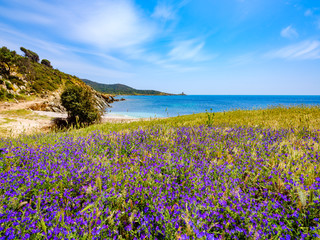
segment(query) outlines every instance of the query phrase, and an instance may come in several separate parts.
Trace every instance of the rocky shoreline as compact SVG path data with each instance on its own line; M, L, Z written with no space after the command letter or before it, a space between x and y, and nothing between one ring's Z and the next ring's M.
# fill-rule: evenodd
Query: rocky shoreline
M61 113L67 113L65 108L62 105L60 99L60 94L52 94L51 96L44 99L43 98L43 102L39 102L32 104L34 105L29 106L29 109L35 111L43 111ZM111 108L112 103L117 101L121 101L126 100L122 98L120 99L116 99L114 95L104 94L98 92L92 89L94 95L94 99L98 108L98 109L103 111L107 108Z

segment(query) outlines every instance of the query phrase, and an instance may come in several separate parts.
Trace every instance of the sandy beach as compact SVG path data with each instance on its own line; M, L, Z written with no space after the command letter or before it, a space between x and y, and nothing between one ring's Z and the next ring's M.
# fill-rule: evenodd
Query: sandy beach
M39 133L45 132L49 132L53 124L53 120L56 118L67 118L67 113L62 113L43 111L34 111L29 109L30 106L36 103L41 103L40 99L31 101L25 102L16 102L4 103L0 104L0 137L4 137L9 136L15 137L24 134ZM102 123L110 122L113 123L123 123L137 121L142 119L120 115L112 114L105 114L102 118Z

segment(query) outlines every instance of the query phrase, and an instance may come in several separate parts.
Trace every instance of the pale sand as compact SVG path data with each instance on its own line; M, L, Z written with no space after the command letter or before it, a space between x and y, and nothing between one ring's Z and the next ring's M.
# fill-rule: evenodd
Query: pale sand
M102 117L102 123L105 122L129 122L141 120L141 118L135 118L127 116L122 115L118 115L112 114L113 115L108 114L104 114ZM65 113L60 113L45 111L32 111L35 113L42 116L46 116L52 118L67 118L67 114Z
M54 112L38 111L32 111L29 115L25 117L21 116L15 116L1 113L4 111L24 109L29 109L27 108L36 103L40 103L44 100L37 99L32 101L25 102L11 103L4 103L0 104L0 137L4 137L8 136L12 137L16 137L22 134L41 133L49 132L51 127L53 126L53 118L66 118L67 114L58 113ZM102 123L110 122L113 123L124 123L142 120L142 119L119 115L115 115L105 114L102 118Z

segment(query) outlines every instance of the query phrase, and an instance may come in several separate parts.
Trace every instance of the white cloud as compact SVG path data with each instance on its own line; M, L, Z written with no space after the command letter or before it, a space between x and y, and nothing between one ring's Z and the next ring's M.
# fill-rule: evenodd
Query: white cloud
M175 19L175 13L172 7L173 6L169 6L163 3L159 3L155 8L154 13L153 11L152 17L167 21L167 20L171 20Z
M70 21L69 29L67 30L70 34L70 38L105 49L117 49L141 44L151 39L155 32L155 28L152 23L151 23L144 18L131 2L123 0L119 0L117 1L99 1L92 6L91 2L87 2L82 5L80 9L75 9L74 15Z
M304 15L307 16L312 16L313 14L313 12L309 9L305 11Z
M82 43L96 47L101 49L110 50L133 46L145 43L154 37L157 29L154 22L149 19L131 0L96 0L90 1L80 0L76 3L69 1L56 1L52 4L44 1L36 0L29 0L27 6L25 1L12 0L13 7L0 7L0 16L17 21L33 23L34 24L47 26L51 33L58 33L61 37L66 38L74 42Z
M206 42L202 41L198 41L193 39L192 40L188 40L177 42L175 43L173 48L172 49L168 54L169 58L172 60L176 60L180 61L183 60L202 61L207 59L201 52Z
M183 0L179 2L177 6L179 8L181 8L188 4L189 4L189 2L193 1L191 0Z
M18 51L16 53L22 54L19 49L23 46L38 53L41 59L45 58L50 60L54 67L71 74L74 74L80 77L86 77L91 74L91 75L103 80L108 78L115 79L123 78L124 79L133 74L124 70L124 66L127 70L129 65L125 62L107 54L97 53L83 49L80 49L63 45L48 41L44 41L21 33L5 25L0 23L0 45L7 46L9 49ZM96 55L99 59L99 64L97 64L88 60L87 55Z
M135 71L133 61L140 61L141 65L150 64L163 68L181 71L196 69L195 63L211 59L213 56L205 55L203 49L205 44L204 40L195 39L178 41L169 44L170 50L159 52L156 40L165 37L169 42L179 34L175 30L179 10L191 1L183 0L167 5L162 0L155 6L153 14L150 16L131 0L95 0L91 1L77 0L77 4L71 1L64 1L58 0L49 2L42 0L31 0L27 2L18 0L3 0L12 6L5 9L0 5L0 10L7 10L7 19L24 22L24 18L29 16L28 25L34 29L32 36L26 32L21 32L8 24L6 30L0 29L0 39L6 40L7 43L12 41L12 45L23 46L37 52L40 56L48 59L58 67L64 66L63 70L75 72L78 64L79 74L107 66L107 71L99 71L112 76L123 76ZM161 24L165 20L175 20L167 24ZM49 35L42 32L44 25ZM6 36L1 36L3 31L6 31ZM36 25L42 25L41 31ZM14 17L19 13L22 17ZM90 65L85 69L85 63ZM0 15L6 14L1 11Z
M176 41L169 45L171 48L167 54L160 53L150 52L144 49L131 49L128 51L126 51L126 54L130 59L141 60L147 63L153 64L165 69L180 71L189 71L198 70L199 66L194 65L198 62L202 62L211 60L217 56L213 54L209 55L203 52L203 48L205 44L204 40L194 39L187 40Z
M281 33L280 33L282 37L286 38L291 39L297 38L299 36L296 30L295 30L291 25L287 27L283 29L282 29Z
M288 46L275 51L270 52L265 55L265 57L270 58L279 58L291 60L311 60L320 59L320 41L316 40L312 40L314 41L304 41L297 44L290 45Z
M166 21L170 20L174 20L177 18L177 14L179 10L180 9L187 5L192 0L181 0L181 1L174 4L167 4L165 1L161 0L162 1L158 1L158 3L156 6L152 15L152 17L158 19Z

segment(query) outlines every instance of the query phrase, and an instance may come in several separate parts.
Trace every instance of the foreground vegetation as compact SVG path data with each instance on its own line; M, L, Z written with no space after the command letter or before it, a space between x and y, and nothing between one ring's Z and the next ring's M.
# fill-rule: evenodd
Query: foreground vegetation
M0 239L42 239L46 238L71 239L315 239L320 237L320 179L319 164L320 147L319 143L320 107L279 108L251 111L237 111L222 113L208 113L132 123L95 125L84 129L12 139L2 139L0 146L3 152L0 157Z

